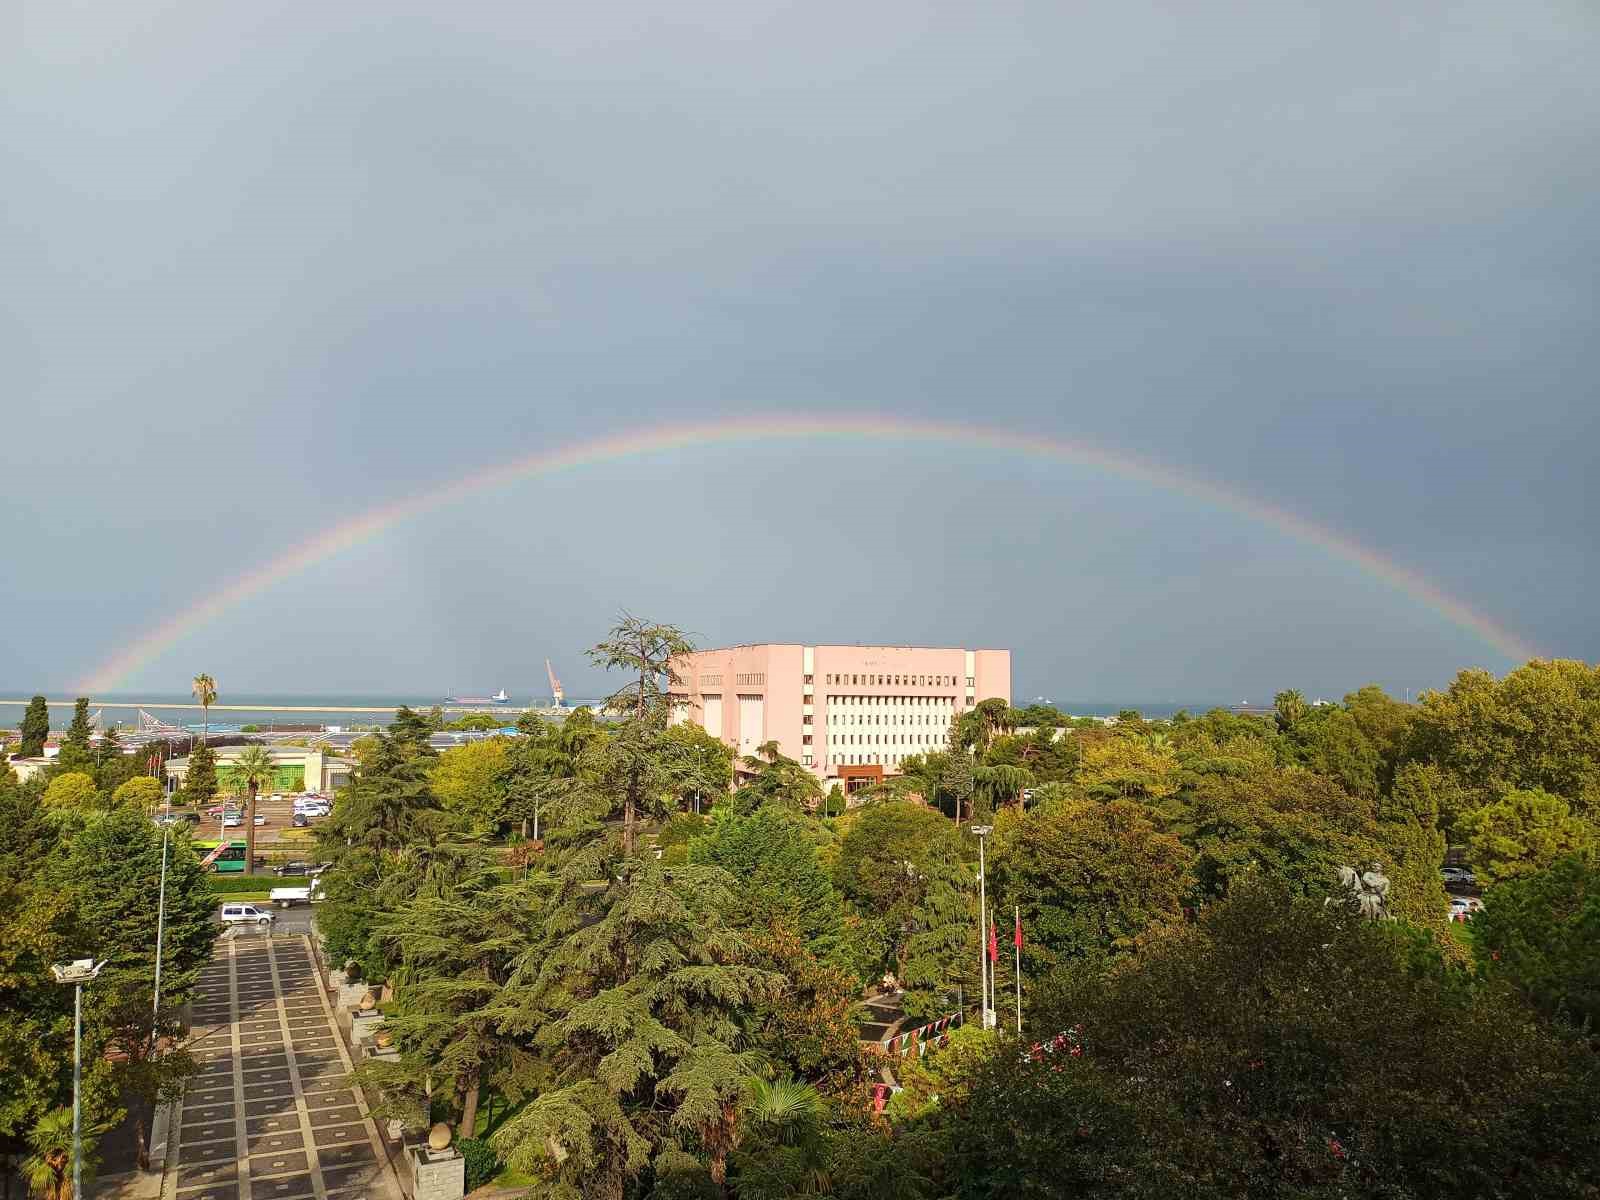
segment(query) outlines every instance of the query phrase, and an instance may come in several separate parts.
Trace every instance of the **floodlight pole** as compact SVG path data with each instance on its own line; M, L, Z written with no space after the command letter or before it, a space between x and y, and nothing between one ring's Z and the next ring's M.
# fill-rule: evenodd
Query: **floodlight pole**
M985 838L992 830L993 826L973 824L970 829L978 836L980 852L979 882L980 886L980 925L979 929L980 969L980 1027L987 1030L990 1026L990 971L987 958L986 921L986 885Z

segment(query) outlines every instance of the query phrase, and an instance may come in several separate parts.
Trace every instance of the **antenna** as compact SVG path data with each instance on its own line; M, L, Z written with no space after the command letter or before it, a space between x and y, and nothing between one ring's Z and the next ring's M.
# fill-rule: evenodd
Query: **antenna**
M546 663L547 673L556 709L564 706L564 691L548 657Z

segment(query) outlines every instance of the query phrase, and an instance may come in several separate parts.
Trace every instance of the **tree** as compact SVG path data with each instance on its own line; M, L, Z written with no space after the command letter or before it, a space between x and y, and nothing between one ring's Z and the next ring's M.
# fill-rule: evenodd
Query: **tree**
M682 747L684 761L698 761L701 768L693 777L684 779L685 789L679 796L679 802L684 808L699 812L707 801L721 802L732 786L734 749L690 720L669 726L666 737Z
M1540 790L1566 799L1576 816L1600 821L1600 667L1569 660L1533 660L1498 680L1484 671L1461 671L1444 693L1423 693L1405 753L1408 759L1435 763L1475 797L1464 806L1471 809L1498 800L1507 790Z
M1002 913L1019 908L1026 933L1024 953L1032 973L1075 959L1127 953L1165 927L1182 919L1182 903L1193 887L1188 868L1194 856L1175 837L1160 830L1148 809L1133 801L1117 800L1109 802L1083 801L1039 808L998 827L991 864L994 891Z
M1562 857L1547 867L1506 881L1485 894L1483 910L1473 919L1473 949L1481 972L1490 978L1506 982L1542 1013L1591 1032L1600 1028L1600 863L1594 855Z
M1463 817L1462 828L1468 834L1471 858L1476 872L1486 886L1540 870L1566 855L1586 850L1595 844L1595 829L1589 823L1572 815L1566 801L1541 790L1510 790L1497 801Z
M101 797L92 776L83 772L69 772L57 776L51 781L45 792L44 801L47 808L65 811L91 812L100 806Z
M1439 871L1445 857L1446 839L1440 828L1440 771L1432 766L1412 762L1400 769L1393 782L1391 796L1380 803L1378 836L1384 847L1386 871L1391 881L1390 912L1418 926L1443 930L1448 912L1448 900Z
M22 1174L31 1192L42 1200L74 1200L72 1184L73 1128L73 1115L70 1108L57 1108L41 1116L28 1135L29 1154L22 1162ZM94 1136L82 1138L83 1159L81 1173L92 1178Z
M30 701L20 726L21 735L19 753L22 758L42 757L49 732L49 718L46 697L36 694Z
M661 769L659 744L667 725L670 687L680 682L672 662L693 652L693 646L675 626L650 622L624 613L605 639L587 653L592 662L609 670L620 669L635 677L606 700L608 710L630 714L611 744L608 779L621 793L624 825L622 842L624 855L633 854L638 809L653 803L667 784L667 773Z
M1587 1149L1600 1131L1593 1095L1600 1082L1600 1058L1593 1049L1539 1026L1515 1000L1496 988L1473 988L1441 958L1428 935L1397 923L1373 923L1264 879L1243 885L1192 924L1179 926L1113 973L1076 972L1053 980L1034 1001L1035 1037L1066 1031L1060 1051L1028 1069L998 1056L995 1069L972 1087L983 1103L956 1107L941 1119L955 1136L960 1195L999 1195L1019 1165L1038 1171L1055 1145L1063 1174L1030 1175L1035 1196L1188 1196L1405 1197L1582 1195L1600 1181L1600 1166ZM1021 1159L972 1145L1004 1109L1032 1146ZM1053 1075L1080 1092L1047 1106L1028 1097ZM1072 1178L1071 1163L1105 1145L1111 1152L1084 1184Z
M500 1029L498 1015L515 958L528 947L528 930L540 923L548 888L542 880L503 881L487 857L476 857L465 867L463 877L447 891L425 891L378 920L375 934L391 946L396 963L394 1004L385 1019L405 1062L403 1074L414 1095L422 1092L424 1079L448 1080L463 1139L475 1136L481 1088L487 1081L510 1098L519 1099L526 1056Z
M909 1015L921 1017L949 1011L958 987L976 995L970 968L977 953L977 889L973 864L966 860L963 835L937 811L906 801L892 801L860 809L839 844L833 880L863 925L873 932L872 942L881 948L869 967L874 975L885 970L896 975L907 989L902 1004Z
M826 871L819 865L808 824L782 808L766 804L747 815L724 814L713 821L711 833L690 843L688 861L718 866L733 878L736 903L729 915L736 925L746 928L764 928L778 921L799 931L811 952L821 959L833 959L840 951L842 916L839 897Z
M1277 727L1280 733L1287 733L1308 714L1309 708L1302 693L1294 688L1278 692L1274 698L1274 710Z
M466 743L446 749L432 766L431 775L433 789L444 809L455 814L476 834L489 837L498 830L505 817L506 795L504 775L509 753L510 740L501 736Z
M244 823L246 838L246 873L252 872L255 868L255 820L258 796L261 785L273 779L274 763L271 755L264 746L251 745L245 747L231 764L231 774L236 784L242 784L247 790L248 797Z
M92 732L88 710L89 702L87 698L80 697L75 701L73 718L63 739L58 758L59 766L70 771L87 771L94 765L94 756L91 743Z
M161 802L165 792L159 781L150 776L136 776L120 785L113 794L113 804L149 815Z
M1316 718L1301 721L1290 734L1291 738L1302 743L1304 762L1311 769L1337 783L1352 795L1371 798L1377 795L1382 762L1377 750L1370 744L1353 716L1342 709L1329 706L1318 710Z
M757 755L744 757L742 765L749 776L734 794L733 803L736 812L748 813L765 804L777 804L799 811L816 810L822 799L821 786L814 774L796 761L781 754L777 742L769 740L757 747Z
M739 1013L751 1003L777 993L782 978L751 964L753 949L724 919L733 899L727 874L713 867L687 866L668 872L651 860L624 861L604 892L593 896L571 881L550 926L561 934L547 950L532 951L511 980L516 1005L507 1022L527 1033L550 1074L548 1085L491 1136L507 1165L551 1180L570 1194L620 1200L628 1181L652 1171L658 1176L696 1167L692 1154L698 1150L712 1179L721 1184L727 1152L735 1144L748 1061L737 1051Z
M215 679L207 673L200 673L193 677L191 691L203 708L203 728L202 741L208 740L209 730L209 708L216 700L218 694Z
M756 1074L745 1079L746 1093L742 1100L743 1132L741 1144L731 1157L731 1173L739 1200L757 1200L827 1192L828 1188L828 1156L824 1130L825 1105L817 1090L808 1083L783 1074L770 1079Z
M210 803L217 793L218 787L215 754L206 742L201 742L191 749L180 795L181 802L187 805L199 807Z
M1078 781L1087 797L1099 799L1136 799L1154 803L1177 791L1178 756L1170 743L1145 736L1118 734L1086 744L1082 749L1078 769Z

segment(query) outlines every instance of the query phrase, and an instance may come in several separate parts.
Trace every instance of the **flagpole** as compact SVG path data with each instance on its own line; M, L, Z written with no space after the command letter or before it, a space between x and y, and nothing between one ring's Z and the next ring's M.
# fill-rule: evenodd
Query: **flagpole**
M1011 944L1016 947L1016 1035L1022 1038L1022 906L1017 906L1016 911L1016 938L1011 939Z

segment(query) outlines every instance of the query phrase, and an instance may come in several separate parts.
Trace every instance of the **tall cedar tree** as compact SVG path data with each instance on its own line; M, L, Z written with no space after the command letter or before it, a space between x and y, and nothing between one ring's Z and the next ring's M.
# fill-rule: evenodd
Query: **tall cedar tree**
M607 709L627 715L611 744L609 779L621 795L623 806L623 854L632 855L639 809L658 802L667 778L662 769L662 738L667 728L671 688L680 682L673 669L673 660L693 652L693 647L682 631L671 625L650 622L624 613L608 638L589 651L588 656L595 665L627 672L634 677L607 700Z
M184 804L197 806L207 804L215 797L218 785L214 753L206 743L202 742L194 746L191 751L181 793L181 799Z
M620 1200L630 1181L694 1167L696 1154L720 1184L727 1154L737 1140L743 1081L752 1066L741 1052L744 1019L751 1005L777 995L784 978L754 964L755 950L725 920L733 901L730 877L716 867L686 866L667 871L653 860L624 862L601 894L589 893L576 871L564 879L562 899L549 924L550 945L531 949L510 981L516 1005L507 1015L508 1028L528 1036L552 1075L549 1085L495 1133L492 1141L509 1166L553 1180L566 1194Z
M49 731L49 718L46 697L36 694L30 701L20 726L21 735L19 753L23 757L38 757L43 754Z

